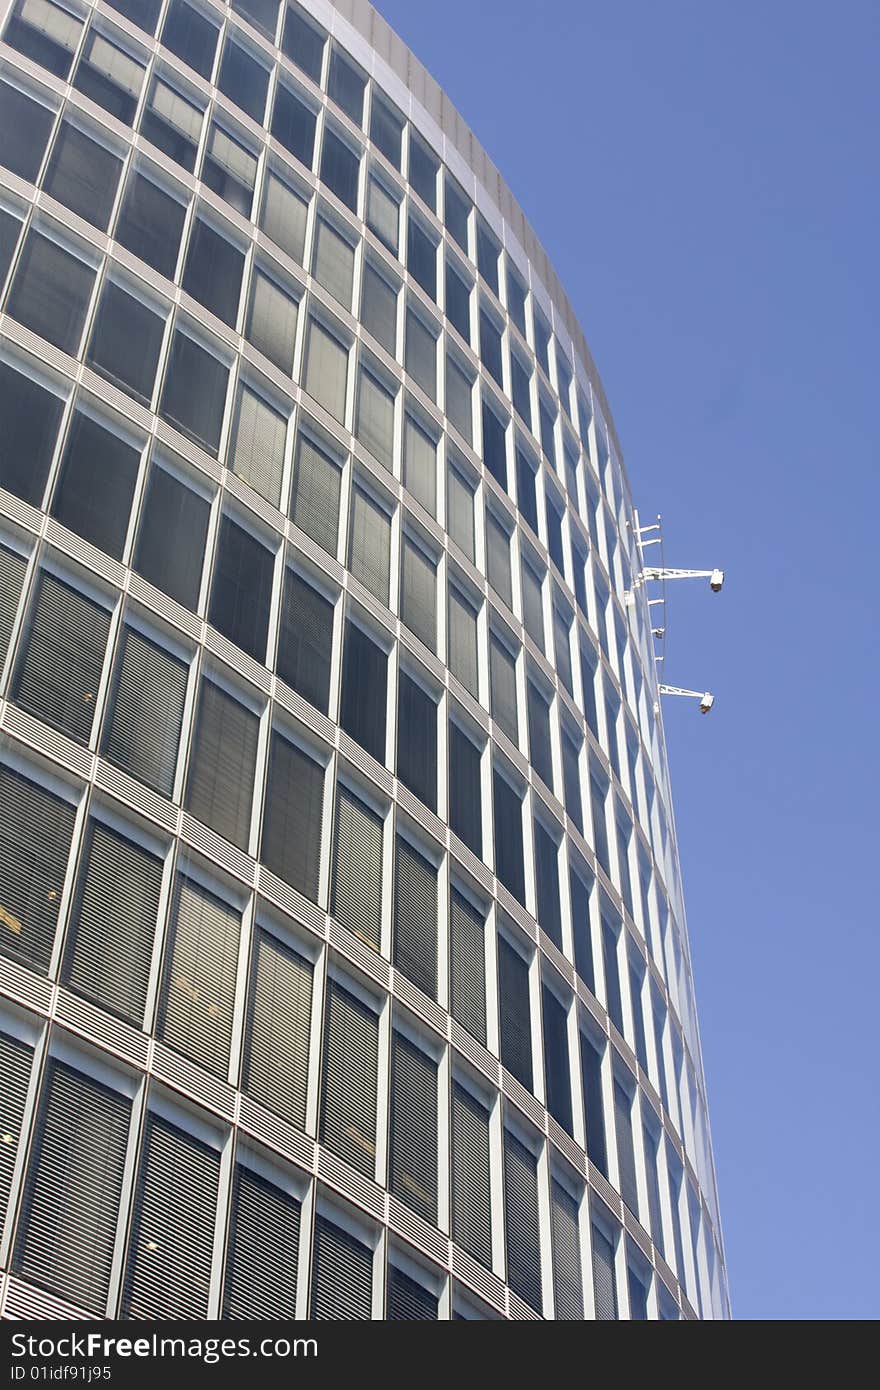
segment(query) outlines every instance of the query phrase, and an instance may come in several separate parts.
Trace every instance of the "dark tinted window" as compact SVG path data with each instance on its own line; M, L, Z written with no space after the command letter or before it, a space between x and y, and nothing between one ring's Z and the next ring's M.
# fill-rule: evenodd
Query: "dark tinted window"
M0 143L0 163L28 181L35 182L55 115L45 107L7 83L0 83L0 128L3 132L3 139Z
M430 695L405 672L401 670L398 691L397 775L401 782L432 811L436 811L437 763L437 705Z
M481 360L497 383L503 386L502 354L501 349L501 334L494 320L482 308L479 315L480 349Z
M92 726L109 630L110 612L53 575L43 571L40 575L30 614L26 640L17 665L13 683L13 697L22 708L80 742L88 742Z
M7 24L4 38L9 45L59 77L67 78L82 29L82 20L49 0L35 0L34 4L20 0Z
M447 178L445 182L445 224L447 229L461 248L467 252L468 248L468 219L471 206L457 185Z
M43 184L45 191L85 220L102 230L107 229L122 165L121 159L66 120L61 125L53 147Z
M189 608L195 609L198 599L210 507L209 502L164 469L155 466L151 473L143 506L133 568L157 587Z
M318 895L323 806L324 768L278 732L272 734L261 844L261 858L268 868L311 900L316 902Z
M498 938L498 980L500 1027L500 1060L528 1090L533 1090L533 1069L530 1006L529 969L527 962L502 935Z
M268 71L253 58L245 48L230 36L225 46L218 79L218 87L237 105L259 123L263 120L268 84Z
M194 170L204 111L184 97L175 89L156 78L140 123L141 134L169 157L190 172Z
M178 330L175 334L160 407L162 416L205 447L216 456L219 446L229 369L186 334Z
M131 627L125 627L117 659L111 707L104 725L102 748L109 760L167 797L173 792L188 673L187 664Z
M350 117L356 124L360 125L363 117L363 101L365 85L365 78L347 60L339 50L334 49L331 55L328 85L328 94Z
M227 324L234 326L237 315L244 261L243 253L222 234L200 218L196 218L188 249L182 284L186 291Z
M248 219L251 211L256 174L257 160L252 152L228 133L226 129L213 120L209 130L206 152L202 170L203 182Z
M477 260L479 272L497 296L499 293L498 264L500 249L494 238L482 222L478 220L477 235Z
M185 212L184 206L140 173L134 172L128 180L116 231L116 239L127 249L168 278L173 278L176 266Z
M437 159L411 129L409 147L409 181L415 192L419 195L432 211L436 211L437 195L436 181L439 166Z
M145 72L144 65L104 37L100 32L93 30L88 37L74 80L75 87L122 122L130 126L136 110Z
M376 146L396 168L400 169L401 157L401 142L403 126L403 118L377 96L374 88L370 122L370 138Z
M10 315L63 351L76 356L95 275L94 270L55 242L32 229L25 242L8 298L7 308Z
M44 492L63 407L63 401L29 378L23 375L6 362L0 362L0 418L4 422L0 434L0 485L34 505L39 505Z
M162 31L161 42L204 78L210 76L212 69L218 29L202 14L183 0L171 0Z
M524 871L521 798L496 768L493 773L494 826L495 859L496 873L499 879L521 904L525 907L525 878Z
M276 94L270 132L284 147L309 168L313 159L316 118L314 112L301 101L285 85L279 85Z
M88 352L88 364L148 404L152 394L165 325L164 319L112 281L107 281L103 290Z
M232 0L231 8L242 16L269 39L274 39L277 27L279 0Z
M432 299L436 299L437 286L436 281L436 248L429 236L411 216L408 223L407 246L407 264L410 274Z
M257 660L265 661L274 559L272 553L252 535L225 515L221 521L210 601L209 620L217 629Z
M345 205L355 211L357 200L360 160L358 155L329 128L325 130L321 156L320 177L330 190L336 194Z
M320 83L325 37L309 24L298 8L289 4L285 17L282 45L283 51L297 65L316 83Z
M468 343L470 340L470 288L447 261L446 268L445 293L445 312L450 322Z
M313 705L328 714L334 605L293 570L287 569L281 615L277 663L277 674Z
M543 1003L543 1020L545 1079L548 1110L569 1135L573 1135L571 1088L566 1010L553 992L545 984L542 991Z
M341 727L358 743L380 763L384 762L386 734L387 654L359 628L347 621L344 647L340 721Z
M538 534L538 525L535 483L535 473L526 455L518 450L516 455L517 469L517 482L518 504L523 517L534 533Z
M247 849L251 818L259 720L256 714L212 681L203 678L190 761L186 798L187 810L241 849Z
M482 407L483 463L502 488L507 489L506 433L505 426L492 410L484 400Z
M530 757L533 768L549 788L553 787L552 770L552 759L549 709L547 701L535 685L529 681L527 689L527 703Z
M561 915L558 864L558 848L555 840L540 822L535 822L535 858L537 917L540 925L557 946L562 950Z
M482 852L480 754L479 750L458 726L452 722L450 730L449 773L450 782L449 795L449 827L478 857Z
M122 557L139 460L139 450L83 413L76 412L70 431L52 506L52 514L63 524L117 559Z

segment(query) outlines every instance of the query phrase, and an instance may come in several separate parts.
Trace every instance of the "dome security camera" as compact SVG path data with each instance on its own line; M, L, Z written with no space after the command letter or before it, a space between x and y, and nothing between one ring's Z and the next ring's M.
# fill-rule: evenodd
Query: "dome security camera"
M724 572L717 568L712 571L710 578L710 587L713 593L717 593L721 591L724 580Z
M700 701L699 708L701 713L706 714L711 710L714 704L715 697L711 693L705 692Z

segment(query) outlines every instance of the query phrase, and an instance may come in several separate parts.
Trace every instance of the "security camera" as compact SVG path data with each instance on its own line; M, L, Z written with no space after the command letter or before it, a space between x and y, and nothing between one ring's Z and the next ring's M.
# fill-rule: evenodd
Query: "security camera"
M724 580L724 572L717 568L712 571L710 578L710 584L711 590L715 593L721 592Z
M712 709L715 698L711 693L705 692L700 701L699 708L702 713L706 714Z

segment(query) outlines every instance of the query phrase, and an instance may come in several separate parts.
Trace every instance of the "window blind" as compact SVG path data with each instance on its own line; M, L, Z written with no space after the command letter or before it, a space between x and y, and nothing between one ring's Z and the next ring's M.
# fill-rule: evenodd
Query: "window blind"
M341 486L341 468L307 436L300 434L298 438L291 502L291 517L295 524L325 550L335 557L337 552L339 507Z
M493 632L490 636L490 682L492 714L493 718L514 744L518 743L518 725L516 671L515 659L503 642Z
M399 673L398 696L397 743L397 778L433 812L437 807L437 706L432 697L404 671Z
M481 914L459 893L453 888L450 903L450 1010L453 1017L482 1044L486 1044L485 922Z
M317 221L313 267L313 276L329 293L347 309L351 308L354 265L354 247L326 220L319 217ZM355 181L358 176L355 169Z
M303 258L308 210L308 201L271 171L267 177L261 224L264 233L296 261L302 265Z
M223 1318L258 1320L295 1318L301 1205L296 1198L240 1163L236 1168L232 1201L232 1212L223 1305Z
M434 560L408 537L404 537L402 560L401 591L401 618L408 628L432 651L436 650L436 568Z
M588 1156L599 1171L607 1178L608 1170L601 1072L601 1054L586 1033L580 1032L582 1086Z
M487 576L491 585L509 608L513 608L510 552L510 538L508 533L496 519L491 511L486 512L486 548Z
M529 965L503 935L498 936L498 981L500 1028L500 1053L502 1063L529 1091L533 1091L533 1074L529 976Z
M408 309L406 316L406 332L404 365L407 372L433 401L436 397L436 339L434 333L424 324L419 316Z
M63 979L72 989L139 1027L143 1025L161 888L163 860L96 820L89 827L67 942Z
M451 537L460 547L470 560L474 561L474 496L472 488L455 467L447 470L447 529Z
M275 507L279 506L287 426L285 417L243 383L240 387L234 444L231 452L230 465L235 474Z
M232 908L192 880L181 876L178 880L166 963L159 1032L164 1042L224 1079L228 1071L240 934L240 917Z
M449 753L450 806L449 813L450 829L479 857L482 853L482 824L480 751L455 722L450 722L449 729L450 748Z
M368 186L367 209L367 224L383 243L396 255L398 251L399 231L399 206L397 200L391 196L377 179L371 176Z
M361 367L358 388L356 432L357 438L372 455L387 468L391 469L393 461L394 427L394 396L373 373Z
M299 304L271 278L259 270L255 270L253 278L247 337L256 349L261 352L285 375L292 375Z
M537 917L540 925L558 948L562 950L562 936L559 882L558 849L556 842L540 821L536 820L534 825L535 837L535 862L537 909Z
M187 664L134 629L125 627L121 638L110 711L104 728L102 751L109 761L167 797L173 793L188 674Z
M544 652L544 624L541 580L528 563L523 563L521 572L522 580L523 622L527 632L540 650Z
M243 850L247 848L250 826L259 721L258 716L211 681L203 678L193 746L191 750L186 802L187 809L221 835Z
M380 945L382 888L382 820L377 814L343 784L338 784L337 794L331 902L331 913L345 926L377 951Z
M385 761L387 718L387 653L349 620L346 624L343 658L340 723L345 732L381 764Z
M5 660L22 589L27 563L23 556L0 544L0 667Z
M265 662L270 608L275 559L274 553L228 515L223 515L220 522L208 618L210 623L234 643L259 662Z
M437 984L437 936L438 924L437 899L438 879L436 867L415 849L408 841L398 836L396 846L392 958L394 965L425 994L436 1000Z
M368 493L356 485L352 491L351 504L349 550L349 570L387 608L389 601L390 554L391 548L391 519L389 513Z
M438 1299L433 1293L393 1264L389 1264L388 1271L387 1307L386 1320L405 1320L409 1321L438 1319Z
M583 812L580 785L579 758L578 748L571 738L563 731L562 736L562 763L565 805L567 813L579 831L583 835Z
M333 633L334 605L294 570L288 568L285 578L278 645L277 674L283 680L324 714L328 713Z
M603 1231L593 1224L591 1229L594 1294L596 1320L618 1320L618 1310L614 1269L614 1247Z
M375 1178L377 1104L378 1018L372 1009L331 978L328 982L325 1004L324 1046L319 1138L322 1143L360 1172L371 1178Z
M549 788L553 788L552 757L549 709L547 702L536 686L530 681L527 685L527 709L529 732L530 757L533 768Z
M571 911L575 964L577 972L593 994L596 994L592 945L592 935L590 915L590 897L592 882L588 885L581 876L572 869L569 878Z
M25 710L80 742L87 742L91 731L110 624L110 613L47 571L39 574L24 652L20 658L13 684L13 698Z
M0 1068L4 1079L0 1099L0 1132L5 1137L0 1147L0 1229L5 1223L14 1169L17 1156L33 1057L32 1048L6 1033L0 1033Z
M308 1080L313 971L309 962L266 930L258 928L255 935L243 1073L244 1087L254 1098L299 1128L305 1127Z
M307 358L304 384L306 391L338 420L343 421L345 414L348 356L348 349L317 320L311 319L309 326Z
M4 808L0 820L0 953L22 960L35 970L45 974L49 966L66 871L75 817L75 807L10 768L0 766L0 804ZM22 845L28 846L28 855L22 855Z
M315 903L318 899L322 829L324 778L324 767L275 730L271 742L260 855L267 867Z
M453 1080L451 1105L452 1173L452 1236L454 1241L488 1269L492 1267L492 1249L489 1126L489 1113L471 1092Z
M495 767L493 774L495 870L498 878L520 903L525 906L525 874L523 852L522 817L522 805L520 796Z
M632 1098L620 1081L615 1078L613 1091L614 1095L615 1125L617 1140L617 1149L621 1196L633 1215L639 1216L637 1180L633 1136L632 1111Z
M373 1251L360 1241L322 1215L316 1216L312 1268L310 1320L370 1320L372 1308L372 1277Z
M512 1134L505 1130L504 1141L505 1175L505 1208L507 1243L507 1276L509 1285L531 1307L540 1313L543 1307L542 1294L537 1179L537 1158Z
M392 1034L390 1095L389 1190L430 1224L437 1224L437 1067L435 1062L405 1036L396 1031Z
M553 1253L555 1320L584 1320L584 1310L582 1273L577 1203L557 1181L551 1179L551 1229Z
M545 1084L548 1110L567 1133L573 1137L573 1128L567 1022L566 1010L551 990L545 984L542 989Z
M361 308L361 320L364 328L393 356L395 352L397 332L397 292L371 264L364 263Z
M477 611L456 587L450 585L448 593L448 657L450 669L472 695L478 699L477 636Z

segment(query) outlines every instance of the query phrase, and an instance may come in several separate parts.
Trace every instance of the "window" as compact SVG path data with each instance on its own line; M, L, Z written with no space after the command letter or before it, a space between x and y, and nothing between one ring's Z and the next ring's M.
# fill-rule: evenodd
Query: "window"
M106 1313L130 1119L130 1101L74 1069L54 1060L49 1064L35 1135L13 1263L17 1274L102 1317Z
M0 417L3 421L3 429L0 433L0 485L32 505L39 506L44 494L64 403L61 399L8 363L0 360Z
M437 470L436 440L424 430L408 411L404 418L403 445L403 480L406 487L415 498L432 516L436 516Z
M185 214L185 206L137 170L133 170L127 182L116 230L116 239L127 249L168 279L174 278Z
M228 367L202 346L178 328L175 332L160 407L160 414L198 444L202 445L216 458L219 450L229 372Z
M470 343L470 287L447 260L445 270L445 312L449 321L467 343Z
M489 582L508 607L512 609L512 587L510 549L510 535L505 526L488 508L486 514L486 553L487 575Z
M288 4L285 15L282 43L283 52L316 83L320 83L325 43L325 36L310 25L300 8Z
M506 427L499 419L493 410L484 399L482 403L482 437L484 465L503 489L507 489L506 432Z
M252 281L251 296L247 328L247 339L287 376L292 375L298 313L298 302L260 269L255 269Z
M360 154L353 149L329 127L325 127L321 157L320 176L322 181L340 200L346 206L354 212L357 207L360 165Z
M202 174L203 181L234 208L249 219L252 205L257 169L257 158L248 148L213 120L209 132Z
M479 317L480 347L480 354L482 362L493 378L503 390L503 373L502 364L501 333L495 322L486 310L481 307Z
M265 499L277 507L279 503L287 432L287 418L242 381L239 386L238 403L233 442L228 460L229 467Z
M472 562L475 557L474 512L474 488L458 469L450 465L447 471L447 529L450 536Z
M0 82L0 127L4 132L3 146L0 150L0 163L27 181L35 183L54 120L53 112L9 83Z
M109 761L168 798L173 794L188 675L187 664L133 628L126 626L121 639L110 706L103 730L102 751Z
M490 636L490 685L492 717L514 744L518 744L518 726L516 672L516 660L503 641L493 632Z
M42 571L39 576L30 615L26 645L20 655L12 685L12 697L23 709L80 742L87 743L91 732L110 624L110 612L50 573Z
M506 299L508 312L522 336L526 338L526 300L527 290L508 260L506 266Z
M630 1320L648 1320L648 1308L647 1304L649 1276L644 1275L637 1271L633 1263L628 1261L627 1269L630 1312Z
M398 835L396 842L392 948L392 964L427 996L436 1000L437 988L437 868L405 839ZM436 1221L436 1211L424 1219ZM435 1076L435 1121L436 1125L436 1080Z
M471 205L458 185L448 175L445 180L444 199L445 226L462 250L468 253L468 223Z
M567 1010L545 983L542 990L545 1083L548 1111L568 1134L573 1137L573 1127L567 1020Z
M316 118L315 114L285 83L279 82L276 92L271 125L271 133L283 147L309 169L313 164Z
M258 927L255 934L250 984L248 1021L243 1072L243 1087L254 1099L299 1128L305 1127L308 1080L313 978L312 966L307 960L268 931Z
M308 207L307 196L299 193L280 177L270 170L267 174L261 224L264 233L299 264L303 263Z
M631 918L633 915L633 899L631 875L629 865L629 849L633 831L633 823L619 802L615 804L615 823L618 851L617 855L619 879L622 899Z
M597 1320L617 1320L619 1316L618 1309L614 1269L614 1245L605 1232L593 1221L591 1229L592 1255L595 1315Z
M300 433L297 442L291 500L291 516L295 524L331 555L335 557L337 550L339 505L341 486L341 467L311 437Z
M399 237L399 203L397 199L374 174L370 174L367 192L366 223L383 244L397 256Z
M210 508L210 503L165 469L154 465L151 470L142 511L133 567L146 579L172 598L192 609L197 607Z
M467 598L454 586L450 584L448 594L448 659L450 671L474 697L478 699L477 654L477 612Z
M534 469L527 455L518 448L516 454L517 476L517 495L518 505L524 519L536 536L538 533L538 520Z
M25 962L33 969L45 974L50 961L75 818L74 807L12 769L0 766L0 803L4 808L0 823L0 881L2 885L0 953ZM28 856L21 856L22 844L30 846Z
M244 254L223 235L200 217L196 217L183 274L182 287L205 307L230 326L234 327L237 317L244 262Z
M397 292L368 261L364 266L361 307L361 320L364 328L393 356L395 352L397 331Z
M313 902L318 901L324 790L324 767L276 730L271 739L260 854L262 861L269 869Z
M522 363L515 352L511 352L511 397L515 409L530 430L532 426L530 372ZM537 526L535 522L532 529L537 532Z
M578 1213L578 1203L554 1177L551 1181L551 1232L552 1236L555 1308L555 1320L584 1320L583 1292Z
M223 1309L223 1317L228 1319L295 1318L301 1207L300 1202L288 1192L239 1163L235 1171Z
M591 761L590 776L590 786L594 847L597 860L604 871L610 878L610 865L605 806L608 790L608 783L597 764Z
M498 265L500 253L500 248L496 240L483 221L478 217L477 226L477 263L479 272L496 296L500 295L498 272Z
M531 1307L540 1313L542 1309L541 1265L537 1179L537 1159L527 1147L509 1131L504 1132L505 1210L507 1241L507 1279L512 1289Z
M252 55L249 51L230 34L226 41L217 82L218 88L260 125L264 117L269 73Z
M549 707L546 699L534 683L530 680L527 685L527 705L529 732L530 759L533 768L549 789L553 789L552 758Z
M103 232L108 226L122 166L121 158L66 119L60 124L43 182L44 191Z
M381 818L353 792L341 782L337 789L337 797L332 884L331 912L343 925L378 951L380 944L382 904L382 847L383 827Z
M450 1011L454 1019L485 1047L486 1041L485 919L484 915L453 887L450 893Z
M200 12L183 0L171 0L161 35L161 43L180 58L202 77L209 78L212 71L217 38L217 28Z
M594 971L590 913L590 898L593 879L587 875L587 871L577 872L572 868L569 879L571 916L574 944L574 955L577 972L593 994L596 994Z
M602 949L605 981L606 1007L610 1018L621 1035L624 1031L618 958L618 944L621 922L603 891L601 898Z
M645 1161L645 1171L648 1199L650 1228L653 1241L662 1255L664 1248L664 1244L658 1166L658 1159L660 1139L659 1133L655 1130L652 1124L644 1124L643 1134Z
M526 631L542 653L545 647L544 620L542 586L542 579L524 558L521 569L523 613L523 623Z
M346 622L341 699L340 725L351 738L380 763L384 763L387 720L387 653L350 620Z
M520 796L496 767L493 772L494 828L495 869L498 879L525 908L525 877L523 853L522 820L522 808Z
M338 420L344 420L347 382L348 348L316 319L310 319L309 326L304 384L307 391Z
M451 355L447 354L446 361L446 413L450 422L469 445L472 441L472 431L473 427L472 408L473 381L470 375Z
M401 150L402 134L404 122L402 116L379 97L374 86L371 106L370 127L370 139L395 168L399 170L401 166Z
M577 607L585 618L589 621L589 614L586 585L586 570L587 560L580 546L572 542L572 562L574 574L574 588Z
M155 78L148 102L141 119L140 133L171 159L189 172L194 172L203 119L203 111L159 78Z
M450 724L449 787L449 827L478 857L482 855L482 831L480 751L455 722Z
M8 296L7 311L14 318L61 350L73 356L77 355L95 276L94 269L41 233L31 229L25 241Z
M0 1115L5 1141L0 1148L0 1219L5 1223L17 1155L24 1128L23 1121L33 1057L33 1049L5 1033L0 1033L0 1063L4 1078L4 1090Z
M210 680L203 679L193 745L190 760L186 805L191 813L241 849L247 850L251 817L259 719L257 715Z
M165 319L112 280L107 280L104 285L87 356L88 364L148 406L151 399L165 328Z
M422 1284L405 1273L394 1264L389 1262L386 1320L438 1320L438 1297Z
M536 308L533 316L534 326L535 352L540 365L548 378L550 373L549 364L549 354L550 328L543 316Z
M533 1072L529 972L529 966L517 950L510 944L505 936L498 935L498 990L500 1021L500 1055L502 1063L529 1091L533 1091Z
M274 565L274 555L252 535L225 514L220 523L208 620L231 641L262 663L265 659Z
M332 224L323 217L318 217L316 225L315 244L313 260L313 273L317 281L336 299L348 309L351 309L354 267L354 247Z
M395 397L380 377L373 372L362 362L358 378L356 429L357 438L376 459L390 470L393 462Z
M556 412L548 404L544 398L539 396L539 425L542 450L555 469L556 466L555 433L555 424ZM561 571L563 567L561 562L557 562ZM548 513L548 529L550 524ZM561 554L561 539L559 548Z
M562 938L558 859L558 844L540 821L536 820L534 830L537 917L540 925L558 948L562 950Z
M582 1027L580 1031L582 1086L588 1156L597 1169L607 1178L608 1171L601 1073L602 1058L599 1049Z
M583 694L584 712L587 723L597 742L599 742L598 721L596 698L596 676L598 664L598 657L591 644L584 641L580 642L581 680Z
M386 608L389 602L391 531L391 517L372 495L356 484L352 490L349 543L349 570Z
M331 977L327 983L319 1141L367 1177L374 1178L377 1110L378 1018L373 1009Z
M68 77L74 54L78 46L82 28L82 19L48 0L19 0L6 27L5 42L62 79Z
M281 613L277 665L278 676L324 714L328 714L333 633L334 605L294 570L288 568L286 572Z
M412 188L434 213L437 209L437 176L439 165L437 160L424 141L411 129L409 140L409 181Z
M429 236L414 218L409 216L407 232L407 267L413 278L431 299L436 300L437 289L436 246Z
M454 1241L488 1269L492 1266L492 1233L489 1133L489 1113L476 1097L457 1081L453 1080L451 1109L452 1235Z
M432 811L437 810L437 707L433 698L402 669L398 686L397 748L397 778Z
M432 400L436 399L436 379L437 369L435 332L415 313L410 309L407 309L404 368Z
M310 1315L310 1320L370 1320L372 1311L372 1279L373 1251L359 1240L322 1215L318 1215L315 1222Z
M626 1205L635 1216L639 1215L638 1195L633 1134L633 1120L632 1116L633 1098L628 1089L619 1077L615 1076L613 1089L618 1162L621 1195Z
M25 556L0 543L0 669L5 661L17 611L27 567L27 562Z
M564 800L567 813L581 834L584 830L580 782L579 755L579 747L568 733L563 730L562 737L562 765L564 789Z
M402 553L400 611L402 620L414 635L433 651L436 649L436 561L408 536L404 536Z
M58 521L117 559L121 558L128 529L130 509L139 462L139 451L90 417L77 410L69 433L51 510Z
M205 1319L208 1311L220 1168L220 1153L154 1113L148 1116L123 1292L122 1317L136 1320L166 1317ZM169 1194L186 1194L186 1201L170 1199Z
M339 49L333 48L331 54L328 79L328 95L352 120L355 124L361 125L363 117L363 103L366 81L364 77L347 59Z
M159 857L98 821L90 822L80 866L80 877L68 935L62 979L70 988L139 1028L143 1025L157 917L159 911L163 864Z
M546 514L548 541L548 548L551 559L561 574L565 573L562 532L562 514L564 507L561 501L557 501L548 492L546 498Z
M0 284L5 282L16 248L22 225L21 220L4 209L0 208Z
M111 0L112 8L122 14L138 27L152 35L155 31L161 5L160 0Z
M437 1224L437 1206L438 1079L436 1063L402 1033L395 1029L392 1034L391 1054L389 1137L389 1171L388 1184L390 1192L430 1224Z
M240 915L232 907L194 881L180 875L177 884L166 957L164 986L161 997L159 1031L163 1041L210 1071L226 1079L232 1033L237 964L240 940Z

